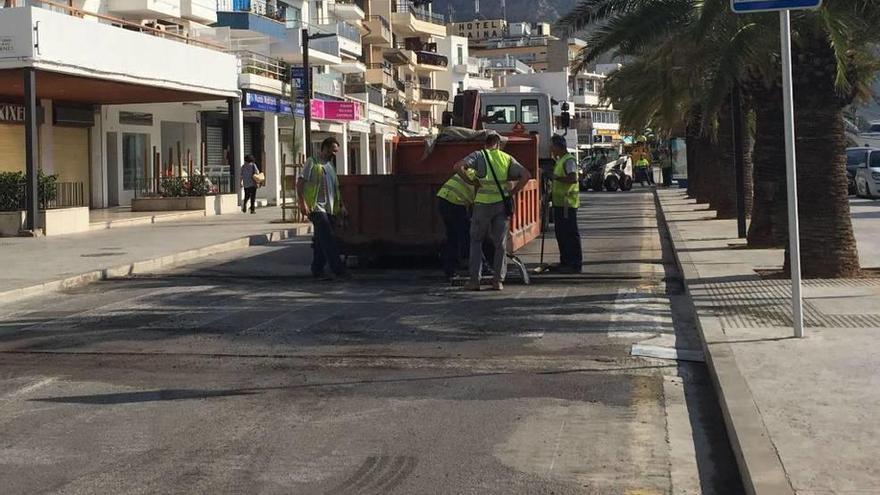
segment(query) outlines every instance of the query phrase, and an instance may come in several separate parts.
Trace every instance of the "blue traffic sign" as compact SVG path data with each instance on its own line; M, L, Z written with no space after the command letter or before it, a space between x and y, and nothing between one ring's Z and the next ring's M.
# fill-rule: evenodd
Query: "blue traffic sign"
M765 12L786 10L807 9L813 9L821 6L822 0L731 0L732 9L734 13L744 13Z
M303 67L298 67L294 66L296 67L291 67L291 82L298 92L302 92L304 83L305 75L305 71Z

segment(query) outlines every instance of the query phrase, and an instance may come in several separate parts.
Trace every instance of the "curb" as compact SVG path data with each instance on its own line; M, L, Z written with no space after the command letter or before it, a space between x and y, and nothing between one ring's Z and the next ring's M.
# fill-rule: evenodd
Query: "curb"
M746 493L750 495L795 495L786 473L746 381L737 365L735 357L719 320L714 317L701 315L695 305L693 310L710 374L718 397L730 443L735 456ZM654 196L660 221L669 234L677 266L681 272L685 290L691 301L710 298L706 290L690 286L692 281L699 279L699 275L688 253L678 251L675 246L685 243L676 226L667 221L659 193L654 189Z
M138 261L113 267L90 271L69 277L32 286L0 292L0 304L8 303L35 296L66 289L78 287L99 281L125 277L133 275L186 264L212 255L253 246L265 245L298 236L308 235L311 231L311 227L307 224L294 228L270 231L265 233L252 235L199 248L191 249L146 260Z

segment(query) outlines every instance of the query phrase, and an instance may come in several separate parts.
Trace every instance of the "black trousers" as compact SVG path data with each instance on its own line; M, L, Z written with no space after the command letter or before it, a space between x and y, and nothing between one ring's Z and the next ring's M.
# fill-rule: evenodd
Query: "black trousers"
M441 254L444 274L448 277L454 276L460 260L468 257L470 241L470 220L467 207L454 204L442 198L438 198L438 210L445 227L446 240Z
M313 225L314 234L313 237L313 258L311 269L313 275L319 276L323 273L325 265L329 265L332 272L337 275L341 275L345 273L345 268L340 258L338 245L334 233L334 227L335 217L326 213L317 211L310 214L309 218Z
M256 190L258 189L255 187L245 187L244 190L245 194L244 201L242 204L242 211L246 210L248 199L251 203L250 209L253 211L255 208Z
M583 260L582 247L577 218L577 208L573 208L553 207L553 214L554 228L560 254L560 264L571 267L577 271L581 271Z

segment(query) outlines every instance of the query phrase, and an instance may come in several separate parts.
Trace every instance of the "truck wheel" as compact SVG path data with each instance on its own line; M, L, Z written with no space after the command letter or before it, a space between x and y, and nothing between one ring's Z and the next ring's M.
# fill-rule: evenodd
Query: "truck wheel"
M624 175L620 182L620 190L623 191L627 191L631 190L633 185L633 178L627 175Z
M619 179L614 175L609 175L604 182L605 189L608 191L617 191L620 185Z
M602 191L602 181L601 176L597 174L592 174L590 182L590 186L593 190L598 192Z

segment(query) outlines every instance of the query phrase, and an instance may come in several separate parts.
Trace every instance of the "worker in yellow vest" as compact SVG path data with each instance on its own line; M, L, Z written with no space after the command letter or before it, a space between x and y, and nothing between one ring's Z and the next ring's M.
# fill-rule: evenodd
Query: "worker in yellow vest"
M473 205L477 190L473 184L477 179L472 169L465 172L468 180L463 179L456 173L443 184L437 194L438 202L438 210L446 230L446 241L442 254L443 269L446 277L450 279L454 277L460 259L468 258L469 242L470 216L470 209Z
M552 177L551 197L555 235L558 245L560 257L560 263L556 270L566 273L581 273L583 260L581 237L579 231L577 213L580 206L580 195L578 175L579 169L576 159L567 150L567 144L563 135L553 135L551 139L551 156L555 159L555 163Z
M342 201L338 178L334 166L333 160L339 149L339 143L335 138L329 137L322 141L319 155L309 158L298 177L296 188L300 212L313 223L313 260L311 266L311 272L315 278L325 278L324 268L328 264L332 272L331 279L345 279L349 276L341 260L334 232L334 228L337 218L346 214Z
M653 176L649 160L648 160L646 155L643 154L637 161L635 164L636 174L636 181L640 182L643 187L646 180L649 185L654 185Z
M469 273L470 279L466 286L468 290L480 290L480 278L482 262L482 247L484 239L491 239L494 249L492 289L502 291L504 278L506 274L506 241L509 228L509 217L513 215L512 206L515 202L516 195L522 190L531 178L531 174L510 155L500 150L501 136L494 132L487 133L484 149L473 152L455 165L456 172L460 178L476 187L475 203L471 219L470 240ZM473 179L468 176L468 170L475 172ZM514 187L510 186L510 181L516 181Z

